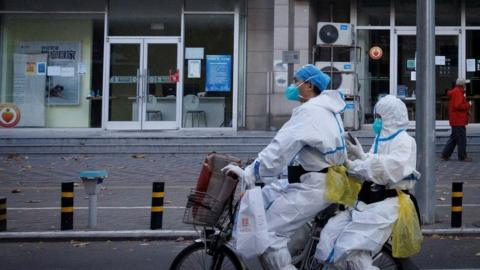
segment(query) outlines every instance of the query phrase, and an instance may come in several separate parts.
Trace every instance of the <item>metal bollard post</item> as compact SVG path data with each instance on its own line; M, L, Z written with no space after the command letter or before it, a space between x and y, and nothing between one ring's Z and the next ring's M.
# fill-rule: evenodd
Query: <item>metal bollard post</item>
M5 197L1 197L3 198L0 198L0 231L6 231L7 229L7 208L6 206L7 200Z
M84 171L80 172L80 177L84 185L85 191L89 198L89 211L88 228L93 229L97 226L97 193L99 193L99 184L102 184L104 179L109 176L107 170L101 170L99 171Z
M153 184L152 199L151 216L151 220L150 229L154 230L157 229L162 229L163 214L164 196L164 182L154 182Z
M74 183L72 182L65 182L61 184L61 230L72 230L73 228L74 206Z
M462 214L463 186L463 182L453 182L452 185L452 190L451 211L451 227L461 227L462 225Z

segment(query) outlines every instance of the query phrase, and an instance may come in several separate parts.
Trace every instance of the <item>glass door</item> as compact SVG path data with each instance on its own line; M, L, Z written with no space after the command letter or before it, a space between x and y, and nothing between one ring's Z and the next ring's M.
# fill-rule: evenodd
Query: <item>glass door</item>
M165 38L109 38L109 51L110 59L109 68L106 72L108 101L104 101L104 107L108 113L106 124L106 129L176 129L180 125L177 117L180 104L177 98L180 84L179 66L181 54L178 38L169 37Z
M398 35L397 38L397 74L396 95L404 101L407 107L409 120L411 121L415 121L416 91L416 68L416 36L412 33L408 35Z
M459 74L459 37L458 33L444 32L437 32L435 37L436 41L435 55L436 85L436 119L437 125L441 125L448 124L448 100L447 91L452 88ZM416 38L415 31L406 31L396 35L397 42L396 87L396 95L406 103L410 121L415 121L416 95Z
M143 73L144 89L141 112L142 118L142 129L177 129L180 125L181 119L181 99L179 99L181 85L181 75L179 63L181 63L181 52L178 38L173 37L171 38L150 38L144 39L144 69Z
M105 73L105 79L106 92L103 97L108 97L108 101L103 101L104 107L108 113L106 124L106 129L141 129L141 124L138 111L138 104L141 100L141 86L142 54L142 39L125 39L110 39L109 46L110 63Z
M458 35L437 35L436 38L435 58L436 66L436 120L443 124L448 124L448 103L449 99L447 92L454 87L456 80L459 76L459 39Z

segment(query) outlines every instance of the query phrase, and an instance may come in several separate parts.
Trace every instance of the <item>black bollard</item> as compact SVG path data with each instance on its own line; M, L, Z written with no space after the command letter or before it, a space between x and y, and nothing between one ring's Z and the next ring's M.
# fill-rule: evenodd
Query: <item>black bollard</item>
M154 182L153 184L152 199L151 216L151 220L150 229L154 230L157 229L162 229L163 214L164 196L164 182Z
M3 198L0 198L0 231L6 231L7 229L7 210L6 203L7 205L7 200L5 197L1 197Z
M463 182L454 182L453 181L452 186L451 215L451 227L461 227L462 225L462 211L463 189Z
M74 205L74 183L72 182L64 182L61 186L61 230L72 230L73 228Z

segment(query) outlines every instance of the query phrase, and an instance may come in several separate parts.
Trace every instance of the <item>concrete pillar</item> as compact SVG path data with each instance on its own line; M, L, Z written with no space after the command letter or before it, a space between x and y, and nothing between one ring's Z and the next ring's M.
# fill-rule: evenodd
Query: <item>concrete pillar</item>
M246 87L246 129L253 130L263 130L267 129L268 120L266 111L269 80L273 69L272 62L273 55L272 55L274 40L274 4L275 0L248 0L247 21L247 54Z
M271 129L279 129L290 117L292 109L300 104L286 100L283 95L286 87L291 81L293 76L293 72L301 66L311 62L312 40L315 36L315 30L314 13L309 0L275 0L274 33L273 58L273 65L274 69L273 76L273 90L270 96L271 106ZM282 59L283 51L294 50L300 52L300 63L293 65L289 68L287 64L282 63Z

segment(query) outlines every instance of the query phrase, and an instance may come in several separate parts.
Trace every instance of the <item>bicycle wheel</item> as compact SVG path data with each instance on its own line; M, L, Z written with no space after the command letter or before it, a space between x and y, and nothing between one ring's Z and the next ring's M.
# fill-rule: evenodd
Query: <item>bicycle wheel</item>
M391 250L388 246L384 246L380 252L373 257L373 265L377 267L382 270L402 270L401 264L394 258L392 256Z
M231 249L225 246L221 246L216 252L215 254L206 254L205 245L201 241L188 246L179 253L175 258L170 267L170 270L193 270L197 269L210 270L246 270L246 268L242 262Z

